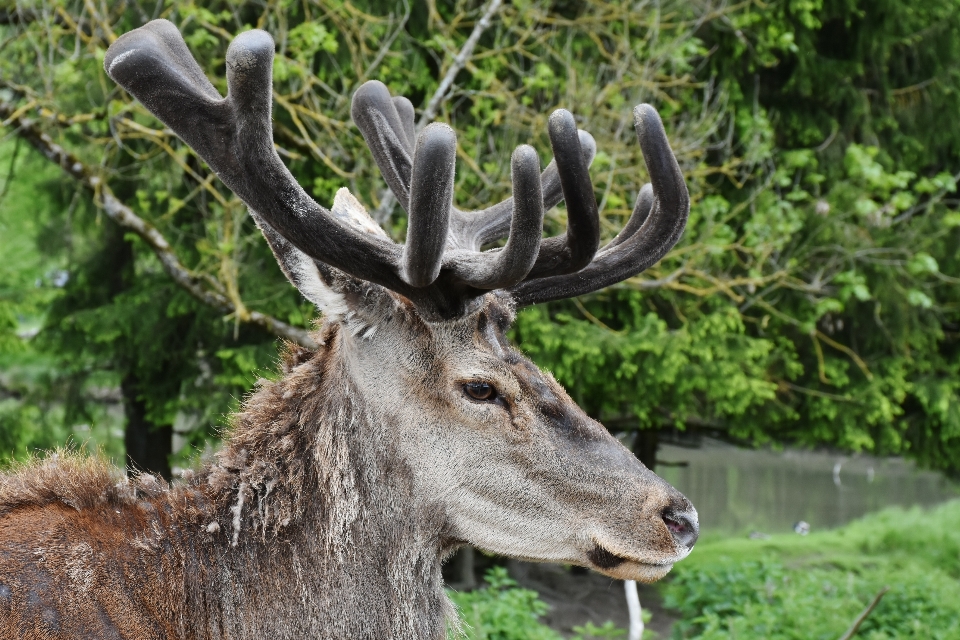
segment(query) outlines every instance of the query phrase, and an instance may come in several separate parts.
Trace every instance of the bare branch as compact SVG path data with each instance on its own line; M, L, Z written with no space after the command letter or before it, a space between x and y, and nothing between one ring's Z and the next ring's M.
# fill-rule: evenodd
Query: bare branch
M23 117L22 112L9 102L0 102L0 118L4 124L14 129L15 133L91 192L95 202L115 223L137 235L152 249L166 272L176 283L201 302L225 314L234 314L240 322L252 324L309 349L316 349L318 346L305 330L288 324L261 312L247 310L235 304L226 296L205 286L204 279L186 268L179 260L170 244L157 229L141 218L115 196L107 184L76 157L57 144L32 121Z
M651 290L668 287L686 273L686 269L682 267L662 278L649 280L645 279L638 279L627 281L635 288L641 290Z
M840 640L850 640L857 632L860 626L863 622L878 604L883 596L889 591L890 586L884 586L874 597L864 610L858 616L854 621L850 628L841 636Z
M639 599L636 582L633 580L624 580L625 593L628 606L630 624L629 625L629 640L641 640L644 632L644 624L642 618L642 611Z
M481 36L490 25L493 17L502 4L502 0L491 0L483 14L449 68L416 124L416 131L421 131L426 125L431 123L436 116L442 101L452 86L457 74L466 66ZM379 224L383 224L388 218L396 203L396 199L392 191L388 188L381 193L380 204L371 216Z
M386 40L380 48L376 57L367 68L362 77L368 79L373 72L386 56L394 42L399 35L404 29L411 15L412 6L409 0L402 0L404 7L404 13L400 20L399 24L393 32Z
M498 11L502 0L491 0L486 10L451 65L440 84L428 103L417 123L417 131L421 130L435 118L441 102L448 92L460 70L466 65L477 43L485 30L490 26L493 15Z

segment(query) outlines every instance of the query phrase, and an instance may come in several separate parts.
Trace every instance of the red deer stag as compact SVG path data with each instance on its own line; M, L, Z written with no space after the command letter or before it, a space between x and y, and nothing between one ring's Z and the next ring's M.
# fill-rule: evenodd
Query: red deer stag
M245 401L219 454L185 482L169 486L146 474L128 479L117 469L75 456L51 456L0 478L0 634L5 638L269 638L442 638L454 612L444 593L440 564L464 543L521 559L582 565L616 578L654 581L690 552L699 532L696 512L686 498L650 471L572 401L556 381L510 347L504 335L518 307L587 293L633 276L656 262L679 240L690 208L686 187L656 111L645 104L634 109L636 129L651 179L622 233L598 252L599 218L588 171L596 146L567 111L557 110L548 121L555 160L541 174L537 152L522 145L512 155L513 197L482 211L460 211L452 205L456 139L450 126L432 123L416 136L412 104L374 81L362 85L353 96L352 114L390 187L410 218L405 245L393 243L345 188L327 211L306 195L274 151L271 120L273 39L264 31L247 31L232 41L227 54L228 97L222 98L203 74L174 25L160 19L119 38L106 53L105 70L199 154L247 205L290 281L324 312L315 351L289 345L282 380L263 384ZM565 199L569 220L565 235L541 239L544 210ZM505 247L481 251L481 246L506 236Z

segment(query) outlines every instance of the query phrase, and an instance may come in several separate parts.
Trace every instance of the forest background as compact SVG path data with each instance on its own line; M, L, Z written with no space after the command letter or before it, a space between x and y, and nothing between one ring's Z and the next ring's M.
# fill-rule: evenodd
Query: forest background
M960 472L960 214L956 190L960 164L960 12L957 0L774 0L767 2L561 0L513 3L295 0L192 2L77 0L4 1L0 18L0 459L21 458L38 448L88 442L164 475L216 440L232 411L258 378L274 376L278 337L303 341L316 313L284 279L242 205L181 142L104 75L103 52L116 36L158 16L174 21L216 85L224 91L224 53L233 35L252 26L268 30L278 42L274 73L276 145L298 181L323 204L347 185L399 239L405 228L348 113L351 93L372 77L412 100L421 122L448 121L459 134L456 202L475 209L509 195L508 155L518 143L532 143L549 160L545 119L554 108L567 106L597 139L599 152L591 170L607 239L623 226L646 174L630 121L632 105L649 101L659 110L689 184L693 210L682 242L660 264L621 286L579 299L541 305L521 313L513 334L522 349L559 379L584 408L615 431L636 432L635 451L652 467L659 436L701 432L744 444L784 443L909 456L932 468ZM548 232L563 228L563 206L548 214Z

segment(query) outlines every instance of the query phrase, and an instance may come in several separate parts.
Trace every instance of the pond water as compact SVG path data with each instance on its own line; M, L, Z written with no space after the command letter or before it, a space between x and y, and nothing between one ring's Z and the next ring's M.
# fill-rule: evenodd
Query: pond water
M661 444L657 459L672 463L686 463L686 466L658 466L657 473L684 493L698 509L702 533L741 534L756 532L769 534L789 532L798 521L808 522L812 530L837 527L871 512L890 506L931 506L960 496L960 486L937 473L919 470L910 462L897 458L876 458L864 455L852 456L825 452L786 450L781 452L743 449L717 442L705 441L702 447L694 449Z

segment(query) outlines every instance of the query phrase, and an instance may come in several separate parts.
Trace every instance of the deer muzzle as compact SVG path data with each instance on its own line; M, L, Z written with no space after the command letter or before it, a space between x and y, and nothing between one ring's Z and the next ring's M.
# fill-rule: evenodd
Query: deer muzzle
M621 529L620 518L610 518L610 527L601 532L595 532L589 537L585 554L588 566L602 573L618 579L652 582L664 577L676 562L686 557L692 550L699 536L699 522L696 510L685 496L665 482L656 477L655 497L648 494L637 514L637 519Z

